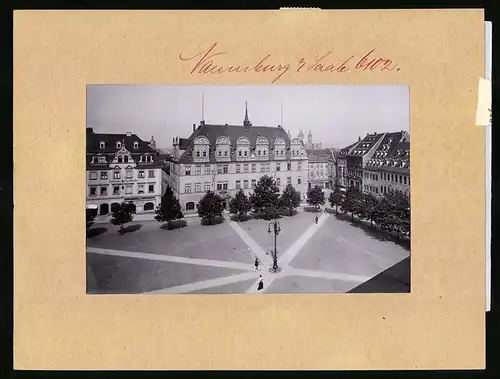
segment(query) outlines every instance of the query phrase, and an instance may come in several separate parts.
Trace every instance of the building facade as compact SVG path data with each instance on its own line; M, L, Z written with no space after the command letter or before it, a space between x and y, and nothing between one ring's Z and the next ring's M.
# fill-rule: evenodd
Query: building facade
M370 193L377 195L382 195L391 192L398 192L410 196L410 145L409 134L405 131L394 133L388 133L385 135L382 143L367 164L364 171L364 177L363 192Z
M306 150L309 163L308 184L308 188L311 188L318 185L320 188L329 189L333 188L333 179L335 175L335 162L333 152L329 149L309 149L311 150Z
M288 183L303 194L307 192L308 168L308 159L302 141L297 138L290 139L283 127L255 126L250 123L246 109L243 125L222 125L206 124L203 120L198 126L194 125L190 138L173 138L173 157L167 163L168 181L184 212L195 212L200 201L208 190L218 193L225 201L227 206L230 199L242 188L247 195L253 192L253 188L263 175L272 176L282 192Z
M89 126L86 130L86 207L92 209L96 215L107 215L122 202L131 202L133 212L139 213L153 211L160 201L163 190L162 181L165 176L155 148L155 142L153 136L148 144L133 133L120 134L97 134Z

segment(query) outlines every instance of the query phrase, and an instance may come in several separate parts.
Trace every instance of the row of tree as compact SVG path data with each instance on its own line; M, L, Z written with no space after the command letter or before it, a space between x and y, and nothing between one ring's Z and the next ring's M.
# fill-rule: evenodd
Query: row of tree
M399 237L401 233L410 235L410 201L409 197L402 193L392 192L385 194L380 198L369 193L363 193L357 188L350 186L344 194L338 187L329 195L329 202L338 214L339 209L344 213L351 213L351 221L356 216L361 219L369 220L371 224L376 223L381 229L395 231Z

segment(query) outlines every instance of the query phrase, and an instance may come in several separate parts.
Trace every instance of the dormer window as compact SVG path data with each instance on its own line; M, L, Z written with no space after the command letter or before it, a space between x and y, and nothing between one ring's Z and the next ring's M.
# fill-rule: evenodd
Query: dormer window
M116 148L119 149L122 147L122 143L119 141L117 141L116 144Z
M103 141L99 142L99 145L100 149L104 149L105 147L105 143L106 142Z
M152 164L153 160L153 156L150 156L150 161Z
M134 150L135 149L138 149L139 147L139 142L135 141L133 145Z

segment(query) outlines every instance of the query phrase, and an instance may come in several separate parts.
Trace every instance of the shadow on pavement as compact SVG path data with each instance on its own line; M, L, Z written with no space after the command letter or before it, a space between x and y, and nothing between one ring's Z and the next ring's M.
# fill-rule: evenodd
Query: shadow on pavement
M252 219L253 217L250 215L243 215L240 217L237 215L231 215L230 218L231 221L240 222L245 222Z
M293 210L291 214L290 215L290 211L288 209L284 209L279 211L279 215L285 217L292 217L298 214L299 212L297 210Z
M130 233L137 231L142 228L142 224L134 224L123 228L123 234Z
M380 241L390 241L402 247L406 250L410 251L411 241L410 239L404 236L400 236L399 240L395 234L385 230L381 230L376 224L371 225L360 220L355 217L353 222L351 215L343 214L339 213L337 216L334 211L333 213L337 219L346 222L348 222L354 227L361 229L369 236Z
M409 293L411 288L410 281L410 256L400 262L379 274L348 292L349 293Z
M316 207L312 206L304 206L303 209L305 212L320 213L321 213L321 210L318 210Z
M100 235L108 231L108 229L104 227L94 227L96 228L91 228L87 233L87 238L92 238Z
M184 220L174 220L176 221L172 221L169 223L165 223L160 226L160 229L165 230L173 230L182 228L187 226L187 222Z
M211 220L211 221L208 219L202 219L201 221L201 225L205 226L216 225L220 224L224 222L224 218L222 217L216 217Z

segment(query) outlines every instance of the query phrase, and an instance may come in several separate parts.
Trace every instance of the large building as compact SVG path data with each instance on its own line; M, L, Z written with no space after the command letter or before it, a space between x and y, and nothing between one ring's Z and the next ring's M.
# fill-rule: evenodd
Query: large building
M199 202L208 190L215 191L225 200L227 206L229 200L242 188L246 194L250 194L261 176L266 175L274 177L281 191L290 183L302 194L307 192L308 169L308 158L302 141L297 138L290 139L283 127L253 126L248 117L248 112L246 108L243 125L223 125L207 124L203 121L198 125L193 125L192 133L189 138L173 137L173 157L167 161L168 182L185 212L196 211Z
M333 179L335 176L335 161L333 153L331 149L306 149L309 164L308 183L308 189L317 186L322 188L329 189L333 188Z
M410 146L409 133L402 131L394 133L388 133L384 135L383 140L379 147L365 166L363 182L363 191L366 193L378 194L382 195L391 192L399 192L409 196L410 194Z
M342 188L355 187L366 193L383 194L393 190L409 194L409 133L404 131L389 133L376 133L368 134L363 138L341 150L337 160L337 185Z
M86 198L87 208L94 209L96 215L107 215L118 205L122 202L130 202L134 213L153 211L160 202L162 191L162 181L165 177L155 146L155 142L153 136L150 142L145 142L136 135L131 133L121 134L99 134L94 132L93 128L87 127L86 132Z

